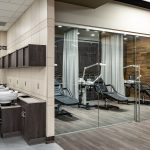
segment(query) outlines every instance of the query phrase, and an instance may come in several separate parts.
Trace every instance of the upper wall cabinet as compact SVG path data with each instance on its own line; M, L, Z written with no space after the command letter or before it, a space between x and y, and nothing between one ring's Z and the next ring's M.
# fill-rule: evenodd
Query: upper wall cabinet
M44 45L33 45L31 44L27 46L19 50L18 50L17 54L18 52L18 67L29 67L34 66L32 67L41 66L46 66L46 46Z
M25 67L32 66L46 66L46 46L42 45L28 45L28 46L24 48L24 65Z
M4 63L3 58L4 57L0 58L0 68L1 70L4 66Z
M3 57L3 62L4 60L3 64L4 62L4 67L6 70L9 66L9 55L7 55Z
M24 65L24 53L23 48L17 51L17 55L18 57L17 56L18 60L18 67L23 67Z
M18 65L18 56L16 51L10 54L9 55L9 67L12 68L16 68Z
M18 50L1 58L0 59L0 68L6 68L4 69L11 68L15 68L20 67L18 68L25 67L39 67L46 66L46 45L37 45L29 44L29 45Z

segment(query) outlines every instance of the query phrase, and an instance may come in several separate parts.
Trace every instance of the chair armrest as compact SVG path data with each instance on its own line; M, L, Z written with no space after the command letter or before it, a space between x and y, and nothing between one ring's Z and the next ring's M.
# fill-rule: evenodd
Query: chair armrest
M62 88L63 92L66 91L72 98L73 96L71 92L68 88Z

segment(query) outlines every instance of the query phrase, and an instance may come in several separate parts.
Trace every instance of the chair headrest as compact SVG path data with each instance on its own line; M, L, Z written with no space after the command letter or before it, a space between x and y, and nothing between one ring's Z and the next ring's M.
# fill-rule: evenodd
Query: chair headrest
M97 93L102 92L108 92L108 90L105 84L105 83L101 77L96 84L95 82L95 88L96 92L99 92Z

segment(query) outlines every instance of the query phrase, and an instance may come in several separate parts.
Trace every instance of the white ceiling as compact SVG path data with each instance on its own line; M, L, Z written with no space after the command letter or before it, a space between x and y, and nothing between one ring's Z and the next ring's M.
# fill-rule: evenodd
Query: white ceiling
M6 22L6 25L4 26L0 26L0 31L7 31L11 26L25 11L27 9L30 7L34 0L0 0L0 22Z

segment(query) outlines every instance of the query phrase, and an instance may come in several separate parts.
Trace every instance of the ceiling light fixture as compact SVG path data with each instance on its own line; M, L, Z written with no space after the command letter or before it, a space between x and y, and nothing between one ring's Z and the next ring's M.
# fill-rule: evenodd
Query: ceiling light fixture
M150 4L150 0L144 0L142 1L149 2Z
M129 39L127 38L126 36L124 39L125 41Z
M91 34L92 37L96 36L94 35L96 34Z
M62 26L60 25L57 27L62 28Z
M86 29L87 32L91 31L89 30L91 29Z
M80 35L79 31L77 34L78 35Z

